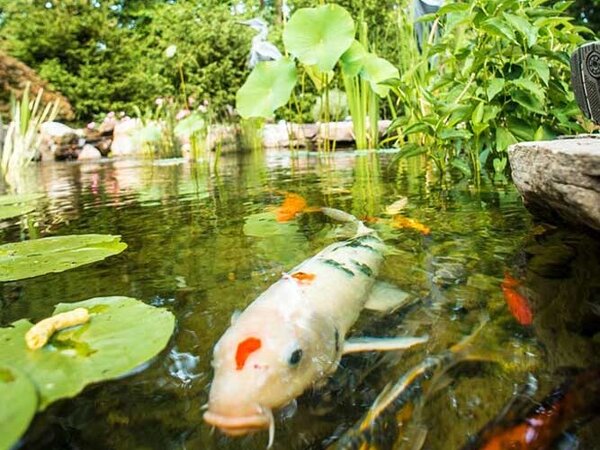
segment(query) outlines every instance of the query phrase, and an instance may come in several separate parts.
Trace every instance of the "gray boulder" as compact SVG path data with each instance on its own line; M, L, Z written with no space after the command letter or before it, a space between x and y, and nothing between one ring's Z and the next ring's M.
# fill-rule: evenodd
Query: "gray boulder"
M531 212L550 220L560 218L573 223L585 225L600 232L600 139L582 137L582 138L522 143L511 146L508 151L513 180L526 205Z

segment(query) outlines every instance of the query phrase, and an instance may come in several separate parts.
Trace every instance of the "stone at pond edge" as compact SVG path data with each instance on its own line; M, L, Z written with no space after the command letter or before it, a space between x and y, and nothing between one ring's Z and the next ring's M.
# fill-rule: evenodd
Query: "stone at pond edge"
M86 385L123 376L155 357L167 344L174 330L175 320L173 314L166 310L147 305L135 299L126 297L101 297L75 303L56 305L55 314L82 307L90 310L91 318L88 323L57 332L46 346L38 350L29 350L26 346L24 335L33 326L28 320L18 320L10 328L0 328L0 366L9 364L27 374L36 387L39 394L39 410L43 410L51 403L59 399L72 397L82 391Z
M0 406L0 446L0 450L7 450L13 447L14 445L24 433L28 427L37 409L38 401L38 397L35 386L24 373L10 366L4 366L0 364Z
M94 146L89 144L85 144L82 149L78 156L77 160L96 160L101 158L102 156L101 152L95 147Z
M573 223L585 225L600 232L600 139L588 138L578 138L540 142L530 142L512 145L508 151L513 180L517 188L521 194L528 209L546 219L552 220L558 217Z

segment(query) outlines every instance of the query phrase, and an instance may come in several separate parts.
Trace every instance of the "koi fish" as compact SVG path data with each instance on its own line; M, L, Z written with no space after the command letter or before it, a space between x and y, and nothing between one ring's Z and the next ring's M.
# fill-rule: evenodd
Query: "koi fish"
M429 227L421 223L414 219L402 216L403 215L395 215L391 220L392 226L396 228L407 228L415 230L419 232L424 235L429 235L431 231Z
M538 450L554 448L553 445L568 428L572 425L574 421L597 415L600 410L600 369L595 368L585 371L567 381L554 390L539 403L532 405L530 398L538 387L530 383L525 387L524 392L513 398L498 416L490 422L461 450Z
M263 429L269 428L269 447L273 444L275 429L273 410L287 405L306 390L336 370L343 354L364 351L379 351L403 349L425 342L429 337L365 338L346 339L347 334L358 318L362 309L388 310L407 303L409 295L399 289L375 280L387 249L376 233L353 216L338 210L322 207L322 212L335 220L354 223L357 227L356 235L352 239L332 244L294 268L266 290L243 311L234 317L230 326L215 345L212 363L214 374L204 420L232 437Z
M520 282L514 278L506 271L504 278L501 284L501 288L505 299L507 303L509 310L518 323L525 326L530 326L533 322L533 313L528 299L517 291L517 287L520 287Z
M472 335L468 336L445 352L427 358L410 370L397 381L387 386L377 398L371 407L359 422L343 435L328 450L359 450L375 449L379 450L392 449L403 435L407 423L411 418L416 410L422 406L423 400L432 390L439 377L460 362L472 360L485 360L496 361L493 356L478 356L470 351L470 344L483 327L483 322ZM413 444L410 448L420 448L426 437L426 430L417 430L418 434L412 438Z
M277 207L275 211L276 217L277 222L287 222L294 219L296 215L304 211L307 207L307 203L305 199L301 195L293 193L287 192L285 194L285 198L281 206Z

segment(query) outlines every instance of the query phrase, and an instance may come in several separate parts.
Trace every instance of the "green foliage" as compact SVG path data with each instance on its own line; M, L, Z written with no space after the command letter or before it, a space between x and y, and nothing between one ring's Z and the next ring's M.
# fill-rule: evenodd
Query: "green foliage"
M89 384L119 377L125 375L156 356L167 344L174 329L175 321L173 314L163 309L152 307L132 298L124 297L100 297L74 303L56 305L54 315L80 308L86 308L90 314L90 321L82 325L64 329L54 334L46 345L40 349L31 350L26 346L25 335L33 325L25 319L12 323L10 327L0 329L0 338L3 344L0 350L0 366L14 368L26 375L35 386L37 411L42 411L51 403L60 399L72 397L80 392ZM8 403L3 395L0 381L0 394L5 410L21 407L20 403Z
M79 120L87 119L109 111L124 111L132 114L134 105L144 106L151 105L158 96L189 95L210 100L215 110L220 112L234 103L234 96L246 71L245 67L250 36L238 23L228 4L201 5L194 2L124 2L120 0L105 0L94 2L75 0L48 1L0 0L3 16L0 26L0 46L35 69L58 90L71 100ZM170 59L165 56L164 50L174 43L177 47L176 55Z
M119 253L126 249L127 245L121 241L119 236L88 234L51 237L0 245L0 282L19 280L54 272L60 272L83 265L98 261Z
M3 146L0 150L0 173L6 177L29 164L38 154L41 139L39 133L42 122L54 120L57 114L59 105L58 99L54 104L41 105L43 90L39 90L35 99L30 101L30 88L28 84L19 102L13 96L11 100L10 121L4 140Z
M11 449L21 436L26 430L36 411L38 402L36 388L25 374L11 366L0 365L0 396L3 406L0 410L0 450Z
M404 24L406 41L412 40L408 53L417 60L404 64L401 79L394 89L398 97L398 119L392 124L405 156L426 152L443 172L452 166L467 175L478 175L483 164L502 172L506 166L506 148L516 141L542 139L560 134L571 134L584 130L577 120L580 114L571 94L569 56L576 46L584 42L585 29L573 25L563 12L567 5L548 6L548 0L538 0L530 4L513 0L475 0L467 3L453 3L442 7L436 16L423 18L444 31L437 40L432 32L419 57L410 20Z
M366 36L366 24L362 21L359 36L361 42L355 41L356 28L353 19L343 7L329 4L313 8L301 8L294 13L284 30L283 38L287 51L297 58L303 71L301 79L302 91L299 96L293 95L292 104L298 106L298 98L303 98L305 74L310 79L321 97L319 108L323 113L319 120L326 122L331 121L329 96L337 76L341 73L350 113L352 117L358 148L377 147L378 96L386 97L390 88L383 83L398 77L398 70L388 61L369 51ZM276 108L288 102L297 79L295 64L285 59L275 62L259 63L237 95L237 107L243 117L271 117ZM365 121L368 116L370 133L367 140ZM273 70L281 66L281 70Z

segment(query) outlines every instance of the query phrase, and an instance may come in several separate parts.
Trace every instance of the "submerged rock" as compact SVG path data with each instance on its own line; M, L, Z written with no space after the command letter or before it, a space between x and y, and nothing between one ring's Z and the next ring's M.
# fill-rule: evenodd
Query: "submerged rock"
M588 138L570 139L516 144L510 147L508 153L514 182L524 199L526 205L531 212L550 220L560 218L573 223L585 225L600 232L600 139Z

